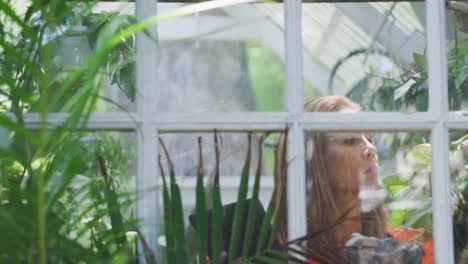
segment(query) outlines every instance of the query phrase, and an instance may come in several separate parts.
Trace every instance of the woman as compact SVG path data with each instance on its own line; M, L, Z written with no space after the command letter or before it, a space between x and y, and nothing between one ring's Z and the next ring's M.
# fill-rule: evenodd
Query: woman
M345 254L345 246L349 253L353 253L352 248L365 241L370 242L366 238L377 239L381 246L386 246L387 227L389 229L388 218L383 201L384 194L377 177L378 160L377 153L371 133L349 132L335 132L331 133L317 132L308 134L305 139L306 145L307 204L308 226L308 234L315 234L306 238L308 255L321 262L342 262L344 254L348 257L352 255ZM359 106L343 96L326 96L305 104L305 112L334 112L351 113L361 111ZM278 186L286 184L286 167L284 141L284 136L279 142L276 154L275 181ZM287 236L284 228L287 224L283 216L282 239ZM361 233L361 237L350 240L352 233ZM402 250L411 250L407 247L401 247ZM292 176L289 180L294 180Z

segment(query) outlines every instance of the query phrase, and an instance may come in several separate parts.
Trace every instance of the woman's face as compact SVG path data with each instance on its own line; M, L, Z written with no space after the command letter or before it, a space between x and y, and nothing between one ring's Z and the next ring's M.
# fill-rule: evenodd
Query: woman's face
M378 161L376 148L373 144L372 133L346 132L338 132L336 133L328 133L326 136L325 159L328 173L334 183L332 189L338 195L344 195L345 200L351 199L355 201L357 197L363 199L362 195L374 191L380 190L380 184L378 180Z
M378 167L378 162L376 149L373 143L372 135L369 133L364 133L352 132L348 133L328 133L326 137L326 152L327 170L335 185L336 191L358 193L363 188L380 189L377 173Z

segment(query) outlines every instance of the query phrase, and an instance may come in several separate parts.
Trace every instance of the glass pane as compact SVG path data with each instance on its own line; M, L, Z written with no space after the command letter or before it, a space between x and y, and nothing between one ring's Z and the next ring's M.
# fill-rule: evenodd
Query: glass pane
M306 132L305 139L307 188L307 199L308 231L311 235L303 242L310 251L310 257L320 263L340 263L344 261L343 256L353 263L393 262L398 263L408 262L415 263L432 260L432 209L430 182L430 168L431 162L429 138L430 132L406 132L390 133L328 131L324 132Z
M197 225L195 217L196 199L196 187L199 156L198 137L202 138L203 173L206 207L210 215L213 202L213 187L215 172L215 158L214 133L193 133L187 134L171 133L161 135L162 140L167 148L174 167L176 179L181 192L184 224L186 228L186 238L188 242L189 256L194 257L196 253L197 242L194 229ZM223 206L222 227L224 231L223 235L222 250L227 252L230 239L235 235L231 233L232 224L234 215L230 204L237 203L242 170L246 160L248 148L248 138L246 133L219 133L219 140L220 162L219 164L220 176L219 180L221 200ZM279 134L275 133L269 135L262 145L263 153L261 161L260 187L258 198L262 207L257 210L259 215L254 227L251 249L255 248L255 243L258 239L261 223L269 204L273 189L273 171L274 147ZM248 174L248 189L247 198L251 198L253 194L253 188L259 157L259 142L260 134L253 134L252 137L250 170ZM158 238L160 254L166 254L166 237L162 234ZM162 164L166 179L169 183L169 175L167 158L163 155ZM210 235L212 225L207 226ZM164 219L160 219L161 226L165 223ZM240 235L245 233L239 230ZM243 226L248 225L245 221ZM207 220L210 224L212 220Z
M448 74L449 96L449 110L453 111L462 110L468 110L468 82L467 78L468 74L468 65L467 61L468 55L468 13L467 11L468 3L461 1L456 3L449 3L447 6L446 18L447 16L447 38L449 42L448 51Z
M302 29L304 72L304 78L307 83L305 91L307 100L311 99L309 90L314 89L322 95L345 95L361 105L365 111L388 111L403 112L426 111L428 102L427 87L426 47L425 2L382 1L353 3L319 3L331 1L310 1L311 3L304 3L302 10Z
M158 62L158 111L171 112L270 111L282 111L284 107L283 99L284 69L283 31L278 25L283 18L283 3L263 3L261 4L244 4L223 7L163 22L158 26L159 33ZM158 12L163 13L184 5L173 3L158 3Z
M28 1L14 1L15 10L22 20L22 27L7 15L1 22L7 24L6 33L1 37L4 44L0 60L2 80L0 84L0 112L32 112L43 111L46 107L48 112L69 112L79 109L96 112L121 111L132 111L136 109L134 101L136 95L135 86L135 62L134 57L135 35L125 39L108 53L102 56L96 55L98 39L104 39L117 34L134 23L134 3L116 2L108 2L95 4L74 2L65 4L37 5L30 5ZM112 34L106 26L115 22L120 21L116 29ZM76 76L80 68L85 72ZM57 13L49 16L50 12ZM88 60L88 65L83 67Z
M452 185L453 209L454 246L456 263L466 263L468 260L468 228L468 208L467 204L468 198L468 131L464 130L454 130L450 132L450 168Z

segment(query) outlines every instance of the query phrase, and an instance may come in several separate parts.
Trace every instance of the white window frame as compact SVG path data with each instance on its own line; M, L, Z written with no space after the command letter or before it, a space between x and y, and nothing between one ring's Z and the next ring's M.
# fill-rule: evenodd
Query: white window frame
M468 129L468 114L464 112L448 112L448 99L445 0L426 0L429 88L429 112L411 113L357 113L344 116L336 113L303 113L303 59L301 33L301 0L284 0L285 30L285 69L286 77L285 90L286 112L275 113L261 112L177 114L156 112L156 98L158 85L156 73L157 65L156 44L143 34L137 35L137 87L140 94L137 113L96 113L91 115L88 128L92 130L117 130L136 131L138 136L137 151L138 158L137 189L141 191L137 205L137 216L143 225L141 230L154 251L157 247L158 194L154 189L158 186L159 172L157 161L159 150L157 140L159 132L172 132L209 131L216 129L227 131L283 130L286 123L290 128L287 158L289 162L288 207L288 229L290 238L294 238L306 233L306 217L304 151L304 132L310 130L349 130L395 131L424 130L431 131L433 223L436 263L454 263L453 236L449 158L449 129ZM157 13L157 0L136 0L136 15L138 20L142 20ZM29 128L38 128L40 118L36 113L25 114L25 122ZM47 121L51 124L59 124L65 120L67 114L50 114ZM156 36L156 26L150 29Z

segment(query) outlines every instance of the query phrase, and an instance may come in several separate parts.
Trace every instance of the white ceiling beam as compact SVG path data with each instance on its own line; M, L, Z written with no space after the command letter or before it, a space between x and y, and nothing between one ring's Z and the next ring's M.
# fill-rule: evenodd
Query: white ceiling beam
M382 42L386 49L397 59L397 63L402 63L406 65L413 62L413 53L424 53L426 45L426 40L425 33L407 35L394 24L392 26L390 23L386 22L377 38L377 40ZM361 3L358 5L354 3L336 3L335 6L347 16L361 27L364 31L374 35L377 33L385 17L371 5L367 3Z
M255 21L240 21L235 18L216 16L192 16L190 17L179 18L162 22L158 26L158 34L160 40L176 40L193 39L214 40L237 41L249 40L254 39L258 39L258 32L255 31ZM254 28L251 27L253 23Z

